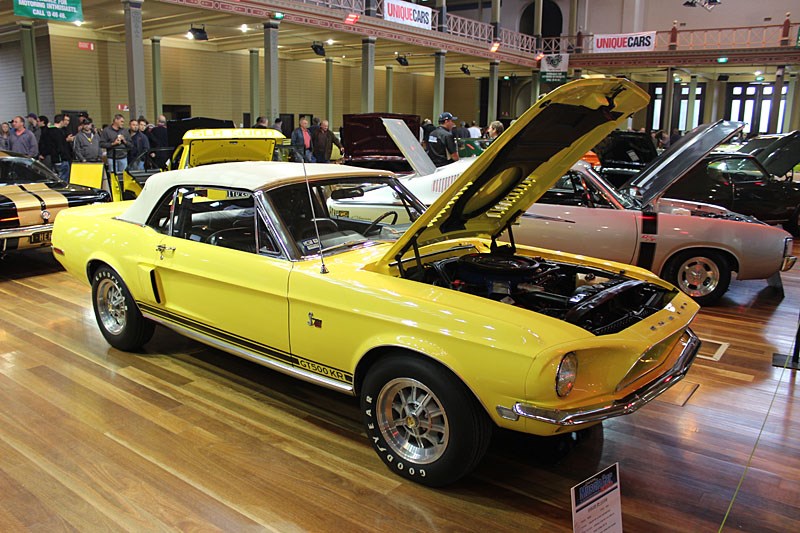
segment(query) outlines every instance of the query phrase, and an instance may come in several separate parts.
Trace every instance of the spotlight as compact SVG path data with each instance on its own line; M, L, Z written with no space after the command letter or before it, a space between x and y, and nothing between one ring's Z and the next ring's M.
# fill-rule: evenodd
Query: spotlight
M683 6L688 7L696 7L697 5L696 0L686 0L685 2L684 0Z
M205 29L205 26L203 25L197 28L192 25L186 36L189 39L197 40L202 41L208 41L208 35Z
M314 52L317 55L321 56L325 56L326 54L324 46L321 42L317 41L314 41L311 46L311 48Z
M460 68L460 69L464 74L468 76L470 75L470 71L467 65L466 64L462 64Z
M407 58L406 55L399 55L394 59L402 66L409 66L409 63Z

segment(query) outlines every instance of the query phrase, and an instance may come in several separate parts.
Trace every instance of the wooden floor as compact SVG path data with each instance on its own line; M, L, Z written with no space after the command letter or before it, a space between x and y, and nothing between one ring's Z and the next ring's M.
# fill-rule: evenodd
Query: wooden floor
M693 327L703 339L730 343L720 360L699 359L680 386L633 415L609 421L578 436L545 439L498 432L484 461L472 476L445 490L429 490L391 475L371 449L361 428L355 400L314 387L237 359L160 329L143 356L118 352L104 343L91 312L89 289L66 275L45 252L7 257L0 265L0 531L154 531L158 530L291 531L571 531L570 487L609 465L620 463L623 519L626 532L683 531L729 531L800 531L800 400L796 399L797 372L772 367L772 352L788 353L793 348L800 302L800 271L783 274L786 297L780 300L763 281L735 282L721 306L702 310Z

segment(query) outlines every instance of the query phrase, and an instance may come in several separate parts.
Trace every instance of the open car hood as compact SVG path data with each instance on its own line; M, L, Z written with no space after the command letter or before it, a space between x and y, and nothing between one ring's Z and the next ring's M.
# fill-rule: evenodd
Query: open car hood
M794 131L775 140L759 152L756 157L770 174L781 177L789 173L800 161L800 131Z
M387 132L416 174L418 176L423 176L435 173L437 168L421 145L418 139L416 139L404 120L395 118L382 118L383 125Z
M189 153L188 164L192 167L215 163L239 161L272 161L276 140L285 138L281 132L273 129L253 129L224 129L192 130L186 133L183 141L184 145L188 144Z
M645 133L625 131L614 131L593 149L597 155L603 167L643 168L649 163L658 157L658 153L649 134Z
M628 185L636 190L636 194L640 196L645 205L650 204L662 194L674 183L697 164L718 145L731 138L744 127L744 123L720 120L714 123L701 125L682 137L631 181Z
M616 78L577 80L560 87L545 96L530 108L487 148L394 244L381 261L386 264L399 260L414 246L421 246L448 239L472 237L497 237L518 218L578 160L629 115L647 105L649 98L647 93L630 81Z

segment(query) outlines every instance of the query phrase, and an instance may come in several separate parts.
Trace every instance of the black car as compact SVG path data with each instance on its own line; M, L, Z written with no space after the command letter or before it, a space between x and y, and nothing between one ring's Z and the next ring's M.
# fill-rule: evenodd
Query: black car
M627 131L614 131L593 149L600 162L600 168L596 169L606 180L616 187L619 187L635 176L659 156L650 134L641 132Z
M109 202L112 196L106 191L77 185L71 185L60 180L54 172L38 161L23 155L10 152L0 151L0 255L8 251L49 246L53 222L55 218L62 209L99 202Z
M782 224L786 230L796 236L800 236L800 183L794 181L793 168L800 160L800 131L781 137L759 150L757 155L740 152L711 152L699 163L685 172L662 196L714 204L745 215L753 216L767 223ZM744 124L720 121L713 124L700 126L695 131L713 128L719 130L719 138L728 138L742 128ZM659 171L657 163L629 182L634 191L643 187ZM678 142L693 142L692 132ZM669 159L671 149L661 155L661 159Z

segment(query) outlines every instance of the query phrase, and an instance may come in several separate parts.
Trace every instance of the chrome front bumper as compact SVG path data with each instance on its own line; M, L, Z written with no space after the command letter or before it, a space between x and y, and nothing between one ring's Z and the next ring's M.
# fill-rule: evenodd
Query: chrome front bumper
M561 426L570 426L601 421L605 419L628 414L637 410L661 394L684 377L688 371L700 347L701 341L688 327L677 346L683 345L681 352L674 366L668 371L652 382L624 398L608 403L595 405L572 410L564 410L544 409L525 403L515 403L513 410L518 416Z
M21 238L29 238L36 233L52 231L53 229L53 224L41 224L41 225L4 229L0 230L0 239Z
M791 269L795 264L797 259L795 256L786 256L788 257L784 257L781 268L781 271L787 271Z

